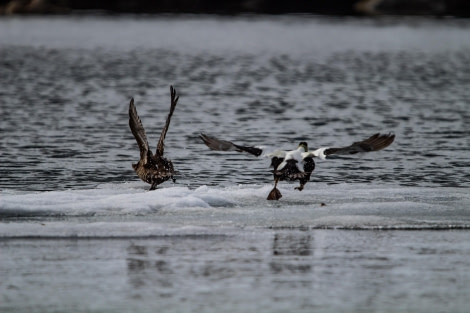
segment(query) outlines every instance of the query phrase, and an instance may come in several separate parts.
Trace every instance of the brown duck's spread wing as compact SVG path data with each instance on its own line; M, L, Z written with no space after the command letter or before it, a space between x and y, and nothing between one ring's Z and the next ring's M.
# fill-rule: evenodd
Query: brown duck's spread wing
M261 155L263 150L259 148L255 147L240 146L229 141L221 140L214 137L207 136L206 134L201 133L199 137L200 137L205 144L212 150L221 151L229 151L246 152L257 156Z
M335 154L339 155L343 154L353 154L361 152L365 152L378 151L383 149L389 146L393 142L395 138L395 134L382 134L378 133L364 140L357 142L355 142L351 145L346 147L338 148L327 148L324 152L325 156Z
M149 150L148 143L145 131L141 121L137 113L136 108L134 104L134 99L132 98L130 102L129 109L129 124L131 131L135 138L139 147L140 151L140 158L147 164L147 157Z
M166 122L159 139L157 146L156 155L159 156L163 156L164 150L164 141L170 124L171 118L175 109L177 103L179 99L179 96L176 96L176 90L172 87L174 86L170 86L171 103L170 110L169 114L168 114Z

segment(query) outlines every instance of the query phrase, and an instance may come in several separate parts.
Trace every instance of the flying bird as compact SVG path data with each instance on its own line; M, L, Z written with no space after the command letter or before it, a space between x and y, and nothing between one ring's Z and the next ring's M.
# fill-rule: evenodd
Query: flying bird
M150 190L155 190L158 185L170 179L170 178L175 182L174 176L176 173L174 169L172 161L164 157L164 142L170 123L174 111L179 98L176 94L176 90L170 85L171 104L169 113L164 127L162 130L157 146L155 154L150 151L145 131L140 118L137 113L133 97L131 100L129 106L129 124L131 131L135 138L139 147L140 153L140 159L137 164L132 164L133 169L141 179L147 183L151 184Z
M274 187L267 197L267 200L278 200L283 196L277 188L278 181L294 181L298 180L300 185L294 188L302 192L305 185L310 179L310 177L315 168L314 158L324 159L331 155L345 155L382 150L387 147L395 140L395 134L382 134L378 133L364 140L356 142L348 146L337 148L323 147L309 151L307 142L300 142L298 148L290 151L280 150L264 154L264 156L271 158L271 165L274 178ZM200 137L205 144L212 150L221 151L230 151L245 152L256 156L260 156L264 153L263 148L253 146L244 146L236 144L232 142L215 138L202 133Z

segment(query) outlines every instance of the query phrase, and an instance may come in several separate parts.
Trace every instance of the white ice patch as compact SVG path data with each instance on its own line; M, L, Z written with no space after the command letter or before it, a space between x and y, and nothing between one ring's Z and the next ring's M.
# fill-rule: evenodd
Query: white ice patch
M283 196L278 202L265 200L273 185L237 185L226 187L216 187L202 186L195 189L184 187L169 187L147 192L147 185L138 182L130 184L106 184L94 189L30 193L4 192L0 193L0 215L3 219L0 229L0 237L123 237L226 233L237 229L290 227L358 229L436 229L470 228L470 195L464 190L456 188L432 188L389 186L375 186L368 184L347 184L329 185L310 182L302 192L293 189L297 184L282 183L277 185Z
M212 206L229 206L234 204L230 200L202 187L192 191L186 187L179 187L163 188L152 191L134 187L132 184L114 185L107 184L95 189L45 192L22 194L3 194L0 201L0 212L34 212L52 215L57 214L76 216L93 215L143 214L160 210L166 210L210 208Z

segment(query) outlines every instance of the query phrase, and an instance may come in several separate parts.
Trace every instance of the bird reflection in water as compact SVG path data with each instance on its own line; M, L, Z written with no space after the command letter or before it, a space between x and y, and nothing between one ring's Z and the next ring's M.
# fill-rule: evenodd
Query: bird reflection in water
M311 254L312 256L312 236L310 232L303 231L297 232L287 231L289 232L279 232L274 234L272 251L273 257L270 266L271 272L274 274L299 273L308 273L312 271Z
M149 248L145 246L133 244L127 248L128 256L126 260L127 262L128 275L130 284L135 288L139 289L147 286L147 284L157 285L163 288L172 288L171 276L173 273L168 263L163 259L168 247L166 246L160 247L156 249L155 253L149 253ZM162 258L157 257L162 255ZM153 254L150 257L149 254Z

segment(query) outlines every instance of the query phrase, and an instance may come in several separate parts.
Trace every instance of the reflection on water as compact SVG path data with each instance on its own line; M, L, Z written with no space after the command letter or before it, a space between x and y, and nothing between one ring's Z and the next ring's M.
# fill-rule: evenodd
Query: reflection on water
M135 290L132 294L136 297L142 296L142 290L153 290L161 296L170 297L176 296L184 281L190 282L195 286L209 286L213 284L236 284L240 277L253 275L248 285L256 285L263 271L267 271L272 279L273 288L281 289L297 283L298 278L303 277L300 282L303 286L311 283L307 275L312 272L312 235L310 231L275 233L272 238L272 246L271 251L264 251L257 245L246 247L241 247L230 238L220 237L212 237L193 239L181 238L157 241L140 242L140 244L132 243L127 247L127 273L130 283ZM193 250L199 257L194 258ZM188 247L191 252L189 256ZM228 251L230 255L226 255Z
M307 274L311 272L312 270L311 258L307 257L312 254L312 240L310 232L292 232L290 233L275 233L273 240L273 258L270 264L271 271L274 275L282 273L300 273ZM277 280L276 276L273 276L273 280L279 284L283 282Z
M310 234L307 231L305 234L301 233L290 233L284 234L280 233L276 233L274 237L273 244L273 255L276 256L290 255L307 256L312 254L312 250L311 243L312 239Z
M154 248L153 255L149 256L149 252L147 246L132 244L127 249L127 266L129 282L137 292L133 296L139 298L139 289L150 288L157 288L161 296L171 296L171 288L175 288L173 278L175 274L169 261L165 260L165 255L169 248L166 244L159 248Z
M468 306L470 251L466 242L467 232L433 231L352 231L291 229L287 230L260 230L242 233L235 236L172 236L150 239L114 240L9 240L0 242L0 266L6 266L0 286L0 310L8 312L32 312L33 307L40 310L62 312L73 306L75 312L96 312L106 310L117 312L148 312L154 310L199 312L245 312L249 311L264 312L282 311L311 312L313 308L322 311L369 312L378 310L423 312L436 311L465 312Z
M275 290L283 290L287 292L283 293L276 293L273 300L278 301L288 301L291 295L292 290L302 289L311 290L314 278L312 275L314 264L312 254L314 250L312 246L312 233L308 231L302 231L300 232L294 231L292 232L276 232L273 237L272 259L269 264L270 268L272 284Z

